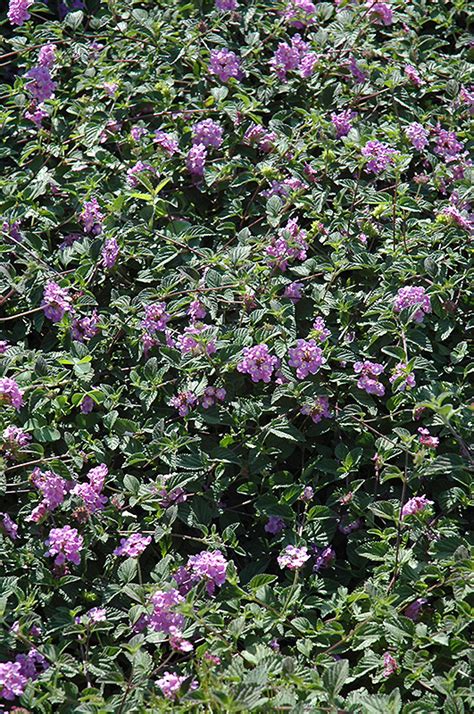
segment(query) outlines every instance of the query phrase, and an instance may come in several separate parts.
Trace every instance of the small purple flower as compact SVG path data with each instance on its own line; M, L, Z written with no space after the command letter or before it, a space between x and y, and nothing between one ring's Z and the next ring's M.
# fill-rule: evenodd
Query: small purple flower
M102 493L105 483L105 479L108 474L108 467L104 463L92 469L88 475L89 483L76 484L71 493L82 500L89 514L92 514L103 509L108 500Z
M418 429L419 437L419 441L422 445L432 449L436 449L439 445L439 438L431 435L428 429L420 427Z
M18 536L18 526L9 515L8 513L0 513L0 529L12 540L16 540Z
M224 401L226 397L226 390L223 388L217 388L212 386L208 386L204 391L204 393L201 399L201 404L204 409L206 409L212 406L218 402Z
M383 676L388 677L397 671L398 665L394 658L389 652L385 652L383 656L383 665L384 663Z
M221 125L211 119L206 119L195 124L192 128L193 138L192 140L194 145L202 144L207 148L213 147L218 149L222 145L223 139L223 129Z
M131 167L127 171L127 182L129 186L133 188L137 186L139 182L137 175L147 171L154 173L154 169L150 164L140 161L138 161Z
M299 548L292 545L287 545L283 552L278 556L277 561L281 569L286 568L290 570L296 570L302 567L310 557L307 547L305 546Z
M156 681L156 685L160 688L164 697L170 700L175 700L177 696L182 683L186 680L186 676L182 676L166 671L160 679Z
M373 20L377 24L382 24L387 26L393 23L393 12L391 7L387 3L371 0L366 0L366 4L368 11L369 18Z
M48 43L40 48L38 58L38 64L47 68L50 69L54 66L56 50L57 50L56 45L52 43Z
M83 546L83 538L78 534L78 530L67 525L61 528L53 528L44 544L49 548L45 555L51 557L55 556L55 566L60 567L65 566L67 561L71 562L76 565L80 565L80 552Z
M409 390L415 387L416 383L414 373L407 371L407 366L404 362L400 362L393 370L389 380L392 384L398 380L403 379L399 384L396 391L404 391Z
M419 619L421 611L423 607L429 601L425 598L418 598L411 603L411 604L407 606L403 612L404 616L416 622Z
M269 516L268 520L264 527L265 531L270 534L275 535L281 532L285 527L285 522L280 516Z
M74 340L81 342L87 341L99 333L99 329L97 325L99 321L99 317L95 309L90 316L91 317L74 318L71 324L71 335Z
M224 11L235 11L238 6L237 0L215 0L215 6L217 10Z
M276 74L280 81L287 82L287 73L291 71L299 70L301 76L306 77L310 76L318 59L316 53L310 52L308 43L304 42L298 33L291 40L291 44L280 42L270 63L272 69Z
M0 355L2 355L6 353L8 349L9 345L9 343L5 340L0 340Z
M326 362L321 349L317 344L315 340L310 340L298 339L296 348L289 348L289 365L296 368L296 375L298 379L305 379L310 374L316 374L322 365Z
M138 558L145 550L152 540L151 536L144 536L139 533L134 533L127 538L122 538L120 541L120 545L113 551L113 555L118 556L124 556L132 558Z
M94 401L89 395L85 395L82 400L81 403L80 407L80 411L82 414L86 414L91 413L95 405Z
M331 119L332 123L335 128L336 132L336 137L340 138L347 135L352 128L351 122L352 118L357 114L349 109L341 111L339 114L333 113L331 115Z
M26 109L24 115L26 119L32 122L39 128L42 124L43 120L49 116L48 112L43 104L35 105L33 104L31 108L32 111Z
M295 305L302 297L303 284L298 282L292 282L285 287L284 293L284 297L289 298Z
M287 226L279 231L278 236L273 238L270 246L266 248L266 252L272 259L270 263L284 272L287 268L290 261L298 260L302 261L306 259L307 255L308 244L306 240L307 233L299 227L297 219L289 219Z
M25 22L30 19L31 15L28 11L30 6L33 4L34 0L10 0L9 7L7 15L10 22L13 25L21 26Z
M198 397L191 391L182 391L170 399L169 404L178 410L178 414L182 417L186 416L192 408L196 405L198 401Z
M263 381L266 383L270 382L273 371L277 364L277 358L270 354L268 346L264 344L260 344L253 347L244 349L243 354L243 359L237 364L237 370L242 373L250 375L253 382Z
M394 162L394 156L399 153L385 143L375 140L373 141L369 141L361 150L362 155L368 159L366 166L366 170L370 173L379 174L388 168L388 166Z
M206 587L208 594L213 595L216 586L220 587L225 583L228 563L220 550L214 551L201 551L199 554L189 557L186 568L190 575L192 581L197 582L202 581L206 582Z
M212 50L210 55L209 72L217 77L223 82L227 82L232 78L238 79L242 77L242 73L240 67L240 58L232 51L225 48L217 50Z
M185 328L184 332L185 333L178 338L177 345L182 354L194 354L192 355L206 354L210 355L216 352L216 347L215 340L211 338L208 334L204 334L208 328L208 326L198 323L194 323L190 326Z
M428 144L428 139L429 133L422 125L417 122L412 122L405 130L405 134L415 149L422 151Z
M314 496L314 489L310 486L306 486L303 491L300 497L301 500L306 503L312 500Z
M464 145L459 141L455 132L449 131L438 128L434 131L437 136L437 141L434 152L446 160L450 161L451 160L458 157L464 149Z
M418 88L422 86L424 82L420 76L416 68L411 65L407 64L404 68L404 72L407 77L412 84Z
M172 135L161 130L157 130L155 133L154 139L153 141L161 147L170 156L174 155L178 151L179 147L178 143Z
M428 506L433 505L433 501L428 500L425 495L414 497L406 502L402 509L401 514L401 518L403 519L407 516L415 514L423 510Z
M191 148L188 153L186 160L186 166L188 170L192 175L200 177L204 176L204 171L207 155L207 151L204 144L194 144Z
M19 410L23 404L23 393L14 379L4 377L6 378L0 378L0 404L5 403Z
M158 632L163 632L169 634L173 628L178 631L182 630L185 620L184 616L180 613L175 611L176 606L180 605L184 602L184 598L176 588L165 591L159 589L151 596L150 601L154 608L152 613L147 619L147 623L148 627Z
M164 332L166 329L167 324L171 318L169 314L166 311L166 304L163 302L146 305L145 308L145 317L141 322L141 327L149 333Z
M25 75L32 80L27 83L26 87L35 101L41 103L53 97L56 87L56 83L53 81L48 67L42 66L38 66L31 68Z
M14 700L18 696L22 695L29 680L22 674L21 662L0 662L0 697L10 701ZM21 21L15 24L22 24Z
M313 567L313 572L318 572L323 569L329 567L335 558L335 550L330 546L322 548L318 548L317 546L313 546L313 551L315 558L315 564Z
M310 404L306 404L300 409L300 413L304 415L310 416L314 423L319 423L324 418L331 418L332 414L329 408L329 401L327 397L319 396Z
M450 205L443 208L439 215L448 223L452 225L456 225L465 230L470 234L473 232L474 224L472 213L467 213L464 215L455 205Z
M330 330L326 328L325 319L319 316L315 318L312 328L315 339L321 342L325 342L331 334Z
M312 0L288 0L282 15L283 19L293 27L298 29L302 29L307 26L314 24L316 20L315 16L316 12L316 7Z
M252 123L245 133L243 139L244 143L251 145L258 146L259 149L264 152L269 152L273 149L277 136L274 132L267 132L263 126L253 123Z
M133 140L133 141L138 142L142 139L141 138L147 134L147 130L143 127L138 125L133 125L130 130L130 134Z
M384 369L383 365L366 360L362 362L359 361L354 364L354 372L360 375L356 385L365 391L369 394L373 394L377 396L383 396L385 393L385 388L378 380L378 376L383 373Z
M351 54L348 65L349 70L353 78L356 83L364 83L368 79L368 75L362 70L360 68L354 56Z
M192 321L200 320L205 318L207 313L206 310L199 300L195 299L191 303L187 311L187 313L190 317Z
M103 87L105 92L107 96L112 97L114 96L118 88L118 83L116 82L104 82Z
M120 251L119 244L115 238L109 238L105 243L101 253L102 263L103 267L110 269L115 265Z
M85 232L95 236L100 234L102 231L102 225L104 218L97 200L94 196L90 201L85 201L82 212L79 218L83 225Z
M397 314L403 310L415 307L417 308L413 316L414 321L418 323L424 322L423 321L425 314L430 314L432 310L430 298L426 293L424 287L418 286L406 286L399 289L394 301L394 310Z
M71 302L72 300L68 293L67 289L60 287L55 281L48 281L45 287L41 306L43 309L45 316L53 322L60 322L66 313L71 311Z

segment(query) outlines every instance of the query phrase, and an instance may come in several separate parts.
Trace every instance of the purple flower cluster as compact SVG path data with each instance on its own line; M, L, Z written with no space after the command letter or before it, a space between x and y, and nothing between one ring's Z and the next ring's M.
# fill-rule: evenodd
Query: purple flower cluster
M349 109L341 111L340 113L331 113L331 119L332 123L336 131L336 137L340 138L347 135L352 128L351 120L357 114Z
M407 606L403 612L404 616L416 622L419 619L421 611L423 607L429 601L425 598L418 598L411 603L411 604Z
M429 448L436 449L439 444L439 438L431 435L428 429L420 427L418 430L419 435L419 443Z
M418 323L424 322L423 321L425 314L430 314L432 310L430 298L426 293L424 287L420 286L406 286L399 289L394 301L394 310L397 314L403 310L415 307L417 308L413 316L414 321Z
M282 531L285 527L285 521L281 517L277 516L271 515L268 520L263 529L268 533L272 535L276 535Z
M15 380L6 377L4 378L0 378L0 404L5 403L19 410L23 404L23 394Z
M217 388L213 386L209 386L205 388L205 389L203 394L201 398L201 404L204 409L210 408L211 407L218 402L224 401L226 397L226 390L223 388Z
M297 219L290 219L285 228L280 230L277 237L273 238L271 245L267 247L266 252L272 259L271 264L283 271L286 271L289 262L296 260L305 260L307 256L308 244L306 240L307 232L299 228Z
M89 483L77 484L72 490L72 494L82 499L87 510L88 514L92 514L104 508L108 500L102 493L105 483L105 479L108 474L108 469L105 464L102 464L90 470L88 476Z
M288 298L295 304L302 298L303 284L298 282L292 282L285 287L284 293L284 297Z
M215 0L215 6L217 10L224 11L235 11L238 6L237 0Z
M289 366L296 368L296 375L298 379L305 379L310 374L316 374L320 368L326 361L323 355L322 349L318 346L315 340L311 339L310 340L298 339L296 348L289 348Z
M13 540L16 540L18 536L18 526L16 522L10 517L8 513L0 513L1 520L0 523L0 529L9 537Z
M420 151L424 149L428 144L428 139L429 133L422 125L417 122L413 122L407 126L405 130L405 134L411 143L414 148Z
M196 555L189 557L186 567L179 568L175 575L175 579L179 586L181 592L185 593L189 591L192 586L200 582L205 582L208 594L212 595L215 591L216 586L221 586L225 583L228 563L220 550L213 551L202 551Z
M95 236L100 234L102 231L102 225L104 218L99 204L96 198L94 197L89 201L85 202L79 218L83 225L85 232Z
M166 671L160 679L156 681L156 685L160 688L162 692L164 697L170 700L174 700L176 698L182 683L186 680L186 676L182 676Z
M385 652L383 656L383 665L384 663L383 676L388 677L397 671L398 665L394 658L389 652Z
M301 407L300 413L304 415L310 416L314 423L319 423L324 418L331 418L332 414L329 408L329 401L327 397L323 396L319 396L310 404L306 404Z
M261 195L267 198L274 196L287 197L293 192L303 189L306 186L298 177L293 176L285 178L283 181L273 180L271 183L270 188L261 192Z
M287 81L287 74L291 71L298 71L303 78L307 78L313 73L318 57L315 53L310 51L308 43L304 42L298 33L291 40L291 44L280 42L270 63L273 70L281 81Z
M283 552L277 557L277 561L281 569L287 568L290 570L296 570L302 567L310 557L310 555L306 546L298 547L291 545L287 545Z
M115 238L109 238L105 243L101 252L101 261L104 268L109 269L113 267L116 263L120 250L118 242Z
M154 173L154 169L151 165L147 163L142 161L138 161L131 167L127 171L127 182L130 187L134 188L138 185L139 181L137 175L147 171Z
M418 88L422 86L424 82L420 76L416 68L409 64L404 67L404 72L407 77L412 84Z
M370 19L374 21L375 24L382 24L387 26L393 23L393 11L389 4L375 0L366 0L366 5L368 9L368 15Z
M166 305L163 301L159 303L155 303L145 306L145 317L141 322L141 326L148 334L152 335L157 332L164 332L171 317L166 311Z
M43 497L39 505L35 508L27 519L28 521L37 522L60 506L63 502L72 485L71 483L55 473L51 471L42 472L39 468L35 468L31 475L31 481L35 488L37 488Z
M186 416L189 412L198 402L198 397L192 391L186 390L188 391L182 391L180 392L169 400L169 404L178 410L178 414L182 417Z
M66 313L67 312L71 311L71 299L66 288L61 288L55 281L48 281L44 290L43 299L41 306L43 309L45 316L53 322L60 322Z
M361 150L362 155L368 159L366 166L366 170L370 173L379 174L388 168L388 166L393 163L394 157L398 152L383 142L375 140L368 142Z
M213 75L217 76L222 82L227 82L232 78L240 79L242 76L242 72L240 66L240 58L232 51L224 48L217 50L212 50L210 54L209 72Z
M438 128L435 130L436 138L436 145L434 149L434 152L446 160L451 160L457 158L464 149L464 145L459 141L455 132Z
M202 177L204 174L205 164L207 156L207 151L204 144L194 144L189 151L186 158L186 167L191 174L198 177Z
M54 563L57 568L62 568L67 562L71 562L76 565L80 565L80 552L83 546L83 539L75 528L73 528L68 525L61 528L52 528L45 543L49 550L44 555L51 557L55 557Z
M402 509L401 514L401 518L403 519L407 516L415 514L423 510L428 506L433 505L433 501L428 500L425 495L414 497L406 502Z
M28 444L31 440L31 435L25 432L21 428L11 425L4 429L2 437L8 449L6 453L7 457L12 457L18 449Z
M380 364L367 361L359 361L354 364L354 372L360 375L357 382L357 386L365 391L369 394L373 394L379 396L383 396L385 393L385 388L378 380L378 376L384 372L384 367Z
M179 147L178 143L174 137L170 134L161 130L156 130L154 137L154 142L160 146L170 157L179 151Z
M397 391L404 391L409 390L415 387L416 383L414 374L408 371L406 363L400 362L393 370L389 380L392 384L398 380L402 380L397 387Z
M263 126L253 123L252 123L245 133L243 139L244 143L258 147L262 151L266 153L271 151L277 138L276 132L268 132Z
M332 563L335 558L335 550L330 546L322 548L316 547L318 546L313 546L312 550L315 557L315 563L313 567L313 572L318 572L323 569L327 568Z
M7 15L10 22L13 25L22 26L31 16L28 11L30 6L33 4L34 0L10 0L9 7Z
M278 361L276 357L270 354L268 346L264 344L260 344L253 347L244 349L243 354L243 358L237 365L237 370L242 373L250 375L253 382L256 383L263 380L266 384L270 382L273 371L277 365Z
M310 0L288 0L288 1L282 14L283 19L292 26L298 29L302 29L307 26L315 23L316 5Z
M56 88L56 84L52 79L49 68L45 66L37 66L30 69L25 75L32 80L28 82L26 86L33 99L39 104L53 97Z
M90 316L79 318L74 318L71 324L71 335L74 340L81 342L87 341L99 333L98 323L99 321L99 317L95 309Z
M119 546L113 551L113 555L118 556L123 556L131 558L138 558L145 550L151 542L152 540L151 536L144 536L139 533L134 533L127 538L121 538Z
M330 330L326 328L325 320L321 317L317 317L313 323L312 330L312 334L317 340L321 342L325 342L331 334Z
M221 125L211 119L206 119L195 124L192 128L193 139L192 140L194 145L201 144L208 148L212 147L218 149L222 145L223 139L223 129Z
M40 48L38 58L38 64L41 66L46 67L50 69L54 66L55 62L56 49L56 45L52 43L48 43Z
M156 592L151 596L150 601L153 606L153 613L147 617L147 624L151 629L169 634L173 629L178 631L182 630L184 623L184 616L174 611L174 608L184 602L184 598L177 589L173 588L167 591L160 590Z

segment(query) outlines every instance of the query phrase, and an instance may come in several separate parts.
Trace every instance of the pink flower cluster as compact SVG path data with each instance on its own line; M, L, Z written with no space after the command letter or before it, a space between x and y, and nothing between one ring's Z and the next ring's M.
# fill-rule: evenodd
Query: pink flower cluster
M80 552L83 546L83 539L75 528L73 528L68 525L61 528L52 528L45 543L49 550L44 555L51 557L55 557L54 563L57 568L61 568L66 565L67 561L71 562L76 565L80 565Z
M50 69L54 66L55 62L56 49L56 45L52 43L48 43L40 48L38 58L38 65L46 67Z
M137 177L138 175L147 171L154 173L154 169L151 165L147 163L142 161L138 161L131 167L127 171L127 182L129 186L133 188L138 186L139 180Z
M306 240L307 232L299 228L297 219L290 219L285 228L280 230L277 237L273 239L271 244L266 250L267 255L272 256L271 264L283 271L286 271L289 262L296 260L305 260L307 256L308 244Z
M413 122L407 126L405 130L405 134L411 143L413 147L420 151L424 149L428 144L428 139L429 133L421 124L417 122Z
M174 137L170 134L161 130L156 130L154 137L154 142L157 144L170 156L174 155L179 149L178 143Z
M29 7L33 4L34 0L10 0L9 7L7 15L10 22L13 25L21 26L31 17L28 11Z
M206 329L209 330L208 326L203 324L193 323L192 325L185 328L184 332L185 333L178 338L178 347L183 355L188 354L197 355L202 354L206 354L210 355L216 352L216 345L214 340L206 333Z
M299 71L301 77L306 78L310 76L313 72L319 56L310 51L308 43L304 42L298 33L291 40L291 44L285 43L279 43L278 47L270 63L273 70L281 81L287 81L287 73L291 71Z
M182 684L186 680L186 676L182 676L166 671L161 678L157 680L156 685L160 688L162 692L164 697L170 700L176 699L177 695Z
M169 404L178 410L178 414L183 417L187 415L192 408L198 403L198 397L190 390L180 392L169 400Z
M384 677L388 677L397 671L398 665L394 658L389 652L385 652L383 656L383 661L384 665L383 674Z
M424 82L420 76L416 68L409 64L404 67L404 72L406 76L413 85L418 88L422 86Z
M38 678L39 673L46 670L49 666L43 655L33 647L27 654L20 654L16 656L15 661L4 662L0 663L0 696L8 701L12 701L16 697L22 695L29 680L34 680Z
M352 128L351 120L357 114L349 109L347 109L340 112L339 114L335 113L331 113L331 120L334 127L336 131L336 137L340 138L347 135Z
M315 23L316 5L310 0L288 0L288 1L282 14L283 19L292 26L298 29L302 29L307 26Z
M266 153L271 151L277 138L276 132L268 132L263 126L253 123L252 123L245 133L243 139L244 143L256 146L262 151Z
M145 550L151 542L152 540L151 536L144 536L139 533L134 533L127 538L122 538L118 547L112 552L116 556L123 556L131 558L138 558Z
M397 314L403 310L415 307L417 308L412 318L418 323L424 322L423 321L425 314L430 314L432 310L430 298L426 293L425 288L420 286L406 286L399 289L394 301L394 310Z
M31 481L34 486L42 495L42 501L34 509L30 515L26 520L36 523L40 521L51 512L58 508L64 501L65 497L72 487L72 482L67 481L62 477L51 471L42 472L38 467L33 470L31 477Z
M215 0L215 4L216 8L217 9L221 11L234 11L238 8L238 4L237 0Z
M118 242L115 238L109 238L105 243L101 252L102 266L108 269L112 268L115 264L117 260L120 250Z
M145 306L145 317L141 322L141 326L145 331L148 336L152 336L157 332L166 332L167 324L171 318L169 314L166 311L166 304L163 302L150 304Z
M428 429L420 427L418 430L419 436L419 443L429 448L436 449L439 445L439 438L431 435Z
M204 144L194 144L189 151L186 160L186 165L187 169L192 175L200 177L204 176L204 171L207 155L207 151Z
M0 378L0 404L5 403L19 410L23 404L23 394L15 380L6 377L4 378Z
M18 526L12 518L6 513L0 513L1 520L0 523L0 529L9 537L13 540L16 540L18 536Z
M102 214L100 206L96 198L94 197L90 200L85 202L79 218L83 225L85 232L94 235L99 235L102 231L102 224L105 216Z
M379 396L383 396L385 393L385 387L378 381L378 377L385 371L383 365L365 360L364 362L359 361L354 364L354 372L360 375L356 385L365 391L369 394L373 394Z
M210 54L209 73L216 76L223 82L227 82L232 78L238 79L242 77L242 72L240 66L240 58L232 51L225 48L217 50L212 50Z
M99 321L99 317L95 309L91 315L80 318L74 318L71 324L71 335L74 340L81 342L87 341L99 333L98 323Z
M53 322L60 322L66 313L72 310L71 305L72 300L66 288L61 288L58 283L49 280L45 287L41 306L43 309L45 316Z
M82 499L89 515L103 509L108 500L102 493L105 483L105 479L108 474L108 469L105 464L101 464L88 472L88 483L76 484L72 490L72 494Z
M222 145L223 139L223 129L221 125L211 119L206 119L195 124L192 128L193 138L192 140L194 145L202 144L207 148L213 147L218 149Z
M300 413L304 415L310 416L314 423L319 423L324 418L331 418L332 416L329 407L329 401L327 397L323 396L319 396L310 404L306 404L300 409Z
M362 155L368 159L366 166L366 170L370 173L379 174L386 170L388 166L394 162L394 157L398 152L383 142L375 140L367 142L361 151Z
M184 598L177 589L173 588L167 591L160 590L156 592L151 596L150 601L153 606L153 613L147 617L147 624L152 630L163 632L168 634L173 631L175 633L182 630L184 623L184 615L174 611L174 608L184 602Z
M416 383L414 374L408 371L406 363L400 362L393 370L389 380L392 384L397 381L401 380L397 387L397 391L402 391L409 390L415 387Z
M186 567L180 567L175 574L175 579L182 593L187 593L196 584L200 582L205 582L208 594L212 595L215 591L216 586L221 586L225 583L228 563L220 550L213 551L202 551L196 555L189 557Z
M34 101L39 104L53 97L56 88L56 84L52 79L50 71L48 67L39 65L31 68L25 75L32 81L28 82L26 86Z
M370 19L374 21L375 24L382 24L387 26L393 23L393 11L389 4L375 0L366 0L366 5L368 9L368 15Z
M264 344L260 344L253 347L244 349L243 354L243 358L237 365L237 370L242 373L250 375L253 382L264 381L266 384L270 382L273 371L279 362L276 357L270 354L268 346Z
M204 393L201 398L201 404L204 409L206 409L211 407L218 402L224 401L226 397L226 390L223 388L217 388L213 386L209 386L205 388Z
M290 570L296 570L302 567L310 557L307 547L305 546L299 548L292 545L287 545L283 552L277 557L277 561L281 569L286 568Z
M321 317L317 317L313 323L312 330L312 334L317 340L321 342L325 342L331 334L330 330L326 328L325 320Z
M326 361L323 355L322 349L318 346L315 340L311 339L310 340L298 339L296 348L289 348L289 366L296 368L296 375L298 379L305 379L310 374L316 374L320 368Z
M423 510L428 506L433 505L433 501L428 500L425 495L414 497L406 502L402 509L401 514L401 518L403 519L407 516L415 514Z

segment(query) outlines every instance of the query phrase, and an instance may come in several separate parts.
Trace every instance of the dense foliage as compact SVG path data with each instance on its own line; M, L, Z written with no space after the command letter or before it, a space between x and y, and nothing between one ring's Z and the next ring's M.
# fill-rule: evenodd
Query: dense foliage
M473 367L469 352L470 177L469 124L473 111L467 0L349 1L313 3L309 0L69 0L65 3L12 0L1 9L0 386L0 604L0 710L11 712L69 713L180 712L350 712L356 714L461 714L473 709L469 690L470 554L469 529L472 411L468 390Z

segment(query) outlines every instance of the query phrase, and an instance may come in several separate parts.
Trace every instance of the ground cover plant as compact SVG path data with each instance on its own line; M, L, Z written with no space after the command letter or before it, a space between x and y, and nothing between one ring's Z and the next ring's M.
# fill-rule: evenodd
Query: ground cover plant
M69 713L180 712L350 712L356 714L462 714L471 710L468 629L472 615L469 524L472 415L469 387L474 365L469 350L471 237L469 132L474 100L467 0L448 2L265 0L76 0L41 2L10 0L1 7L0 212L0 710L7 712Z

